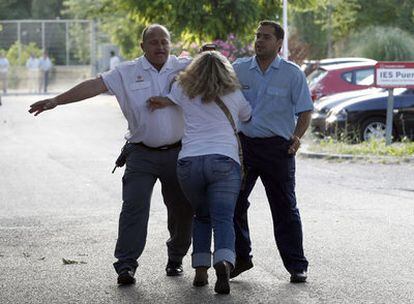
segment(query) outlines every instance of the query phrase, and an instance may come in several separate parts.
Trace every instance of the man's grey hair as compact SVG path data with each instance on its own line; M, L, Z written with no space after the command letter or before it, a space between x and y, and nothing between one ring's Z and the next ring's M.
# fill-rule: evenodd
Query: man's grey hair
M159 28L166 32L170 40L171 36L170 33L166 27L160 24L151 24L151 25L146 26L142 33L141 37L141 41L144 42L147 35L149 31L153 30L151 29Z

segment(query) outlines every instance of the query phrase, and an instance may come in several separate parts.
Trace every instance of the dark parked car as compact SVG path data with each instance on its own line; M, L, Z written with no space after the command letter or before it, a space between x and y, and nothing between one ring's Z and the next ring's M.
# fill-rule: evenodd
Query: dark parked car
M314 111L312 115L311 126L311 130L315 135L319 136L323 136L326 131L325 126L326 122L325 122L328 112L334 107L345 101L358 97L380 93L385 91L384 89L372 87L368 89L353 91L339 93L323 97L314 103Z
M359 141L364 141L372 139L385 139L386 123L386 115L388 92L386 92L354 98L339 104L330 110L326 119L326 131L328 135L336 136L342 136ZM414 140L414 89L396 89L394 99L393 122L393 138L398 139L405 136Z
M342 92L358 90L369 88L373 85L374 79L373 74L376 61L368 61L370 62L349 63L330 65L320 67L310 74L307 78L308 83L311 94L314 101L322 97Z

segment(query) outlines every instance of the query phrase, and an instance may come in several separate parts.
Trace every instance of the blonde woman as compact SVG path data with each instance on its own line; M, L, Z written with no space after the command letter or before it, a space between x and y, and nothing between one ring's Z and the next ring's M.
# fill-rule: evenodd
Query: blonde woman
M196 269L193 286L203 286L208 284L207 270L211 265L211 242L212 230L214 234L214 243L213 264L217 277L215 288L216 293L226 294L230 292L229 276L235 262L235 236L233 222L234 209L240 188L241 180L241 170L237 139L229 119L216 102L217 97L221 99L229 111L236 125L239 120L246 121L250 119L251 108L241 92L239 84L232 66L226 58L217 51L208 51L202 53L195 58L185 71L180 73L168 97L152 97L149 101L149 107L153 110L167 106L178 105L183 109L185 124L185 132L182 142L182 148L178 156L177 173L182 189L192 205L194 210L192 267Z

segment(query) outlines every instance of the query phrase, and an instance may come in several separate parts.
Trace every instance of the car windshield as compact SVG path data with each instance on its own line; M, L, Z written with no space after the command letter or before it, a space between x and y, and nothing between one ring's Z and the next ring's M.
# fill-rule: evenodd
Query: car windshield
M311 87L313 86L323 78L327 73L327 71L322 69L318 69L314 71L307 77L307 81L310 88Z

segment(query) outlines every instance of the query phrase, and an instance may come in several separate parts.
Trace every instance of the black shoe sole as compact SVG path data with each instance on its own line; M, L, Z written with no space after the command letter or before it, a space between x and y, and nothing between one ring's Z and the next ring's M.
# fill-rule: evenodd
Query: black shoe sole
M307 279L307 277L295 277L291 276L290 281L292 283L305 283Z
M122 276L118 276L117 283L120 285L128 285L135 284L136 280L135 278L128 275L120 275Z
M193 286L198 287L202 287L206 285L208 285L208 281L206 280L202 281L198 281L194 280L193 282Z
M179 276L183 275L183 271L179 272L175 271L166 271L166 275L172 277Z
M232 272L231 270L230 277L230 278L234 278L241 274L242 273L252 268L253 268L253 264L250 260L250 262L243 262L243 266L239 266L237 262L236 263L235 267Z
M216 271L217 280L214 289L216 293L221 294L229 294L230 292L229 275L229 271L225 263L219 262L221 263L217 263L214 267Z

